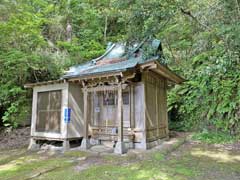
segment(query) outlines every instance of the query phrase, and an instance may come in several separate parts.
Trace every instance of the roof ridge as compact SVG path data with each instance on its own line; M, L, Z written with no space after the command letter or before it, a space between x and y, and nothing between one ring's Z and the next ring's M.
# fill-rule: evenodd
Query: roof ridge
M108 54L110 53L108 52L112 52L111 51L116 45L116 43L113 43L111 46L104 54L97 58L90 60L91 62L95 64L96 62L100 60Z

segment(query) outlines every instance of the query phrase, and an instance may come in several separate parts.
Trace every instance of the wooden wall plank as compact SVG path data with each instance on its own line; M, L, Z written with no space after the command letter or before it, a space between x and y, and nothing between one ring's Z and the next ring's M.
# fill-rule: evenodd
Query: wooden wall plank
M83 93L79 84L71 83L69 83L68 96L68 106L71 110L71 118L70 123L67 124L67 138L76 138L83 137L84 125L84 108L83 103L84 105L83 98Z
M147 141L152 141L161 138L165 137L167 134L166 127L168 123L167 120L167 110L166 87L165 85L166 79L152 72L144 72L145 95L146 97L146 111L145 115L146 117L146 121Z

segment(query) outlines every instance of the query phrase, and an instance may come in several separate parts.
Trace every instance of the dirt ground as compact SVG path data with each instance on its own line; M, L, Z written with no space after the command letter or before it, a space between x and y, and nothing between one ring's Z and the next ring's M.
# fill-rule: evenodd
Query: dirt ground
M30 127L24 127L16 129L10 130L12 129L6 129L0 128L0 150L13 149L27 147L29 143L30 135Z
M57 180L72 180L76 179L85 180L240 180L240 152L239 143L224 145L210 145L194 141L189 138L188 134L175 133L174 137L157 147L147 151L132 150L122 156L102 151L97 152L92 150L86 151L74 150L68 151L64 153L60 151L44 151L30 152L26 150L26 147L18 144L14 145L10 143L5 147L8 149L0 149L0 180L27 180L32 179Z

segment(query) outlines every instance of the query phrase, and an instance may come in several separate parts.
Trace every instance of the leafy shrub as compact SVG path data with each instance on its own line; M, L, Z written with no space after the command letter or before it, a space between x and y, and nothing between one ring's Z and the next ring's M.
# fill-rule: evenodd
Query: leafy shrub
M23 125L25 122L28 116L29 116L30 108L29 104L28 104L24 102L13 102L8 109L4 112L4 116L2 118L3 124L5 127L9 127L10 126L14 128L18 127L19 125Z
M24 89L23 85L29 82L34 82L47 80L51 79L58 78L61 72L59 66L50 57L46 57L39 54L33 53L35 54L26 53L13 49L6 51L0 51L0 76L4 78L0 78L0 109L6 110L0 113L4 115L1 118L4 126L9 126L16 127L24 122L29 117L30 111L31 101L32 95L30 89Z
M177 23L166 29L168 30L167 35L175 37L167 38L167 40L172 39L171 52L175 53L176 61L170 64L174 68L187 79L185 83L172 89L169 93L168 99L169 111L175 110L177 112L173 119L186 130L203 130L223 132L227 134L236 135L240 135L240 76L239 72L240 66L239 36L237 32L240 30L240 25L237 18L229 18L236 16L237 12L233 1L229 1L225 3L219 3L219 9L214 10L208 7L205 3L201 2L196 6L201 8L201 13L205 14L208 18L204 19L197 17L197 21L201 23L193 23L192 19L177 18ZM197 15L200 11L191 6L190 0L188 12ZM189 42L187 46L183 46L182 43L174 43L175 38L180 38L180 41ZM202 23L208 24L206 29ZM180 27L184 27L182 31ZM184 15L189 16L183 13Z
M216 132L204 130L205 131L203 131L199 133L194 134L192 137L193 140L199 140L206 143L211 144L216 144L231 143L237 141L238 138L222 132Z

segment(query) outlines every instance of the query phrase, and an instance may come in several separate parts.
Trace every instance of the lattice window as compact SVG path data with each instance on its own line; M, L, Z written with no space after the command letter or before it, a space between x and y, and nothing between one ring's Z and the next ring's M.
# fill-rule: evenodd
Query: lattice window
M38 96L37 103L37 116L36 127L36 131L41 132L60 132L61 118L61 106L62 96L62 92L61 90L57 90L55 91L39 92L37 98Z

